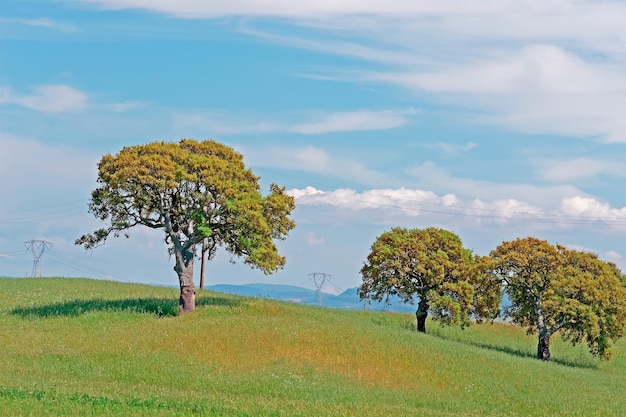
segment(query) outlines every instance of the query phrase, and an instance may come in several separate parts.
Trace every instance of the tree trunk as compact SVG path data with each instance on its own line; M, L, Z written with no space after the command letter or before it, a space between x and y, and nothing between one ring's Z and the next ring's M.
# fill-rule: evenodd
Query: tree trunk
M417 325L417 332L426 333L426 321L428 314L428 307L429 309L428 302L424 299L420 299L416 313Z
M546 332L540 332L538 339L537 355L537 359L548 361L550 360L550 353L549 349L550 341L550 335Z
M179 314L184 314L191 311L195 310L195 289L193 283L189 286L181 286L180 290L179 307Z
M202 247L201 252L201 262L200 279L200 283L199 285L200 289L204 289L205 264L205 253L207 250L207 239L203 239Z
M180 287L179 310L179 314L183 314L195 310L195 288L193 278L193 265L194 259L193 252L189 251L184 251L184 253L176 253L176 264L174 268L178 275Z

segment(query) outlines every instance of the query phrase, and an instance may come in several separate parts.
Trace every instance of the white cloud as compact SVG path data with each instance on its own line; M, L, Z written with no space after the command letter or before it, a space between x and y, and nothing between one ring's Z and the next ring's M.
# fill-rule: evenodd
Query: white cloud
M33 110L49 113L56 113L78 111L86 108L88 96L84 92L65 85L45 85L32 88L32 94L17 94L7 87L0 87L0 104L15 104Z
M481 114L472 116L474 122L499 125L531 133L551 133L575 136L600 136L609 141L626 142L626 124L619 110L626 105L626 69L621 62L607 63L584 58L557 46L536 44L488 57L485 61L474 63L440 63L441 68L429 72L415 71L370 73L366 78L394 84L420 92L426 91L436 94L441 101L471 109L475 112L481 109Z
M611 142L626 142L626 121L620 112L626 105L626 27L623 22L626 11L626 3L615 0L602 1L582 0L457 1L451 0L332 1L298 2L283 0L242 0L225 2L188 0L84 0L85 3L108 9L144 9L182 18L206 19L233 16L245 17L247 22L242 30L270 42L371 61L380 64L376 72L364 66L325 69L327 78L353 82L372 82L390 84L435 96L456 112L466 111L475 123L485 123L533 133L549 133L574 136L597 136ZM337 118L329 116L319 121L300 123L300 133L320 133L349 130L390 128L403 123L402 116L377 114L378 119L359 113ZM281 122L240 124L230 124L196 115L196 123L203 123L214 132L223 133L244 131L271 132L285 128ZM251 28L254 18L279 19L282 25L265 32ZM290 25L305 28L304 35L295 36L286 28Z
M68 33L78 32L78 29L73 25L56 21L45 17L30 19L22 19L18 21L25 25L52 29Z
M126 112L140 107L145 104L144 103L137 101L127 101L123 102L115 103L109 105L108 107L114 112L121 113Z
M388 221L395 219L423 216L430 217L439 217L460 216L476 222L498 224L514 222L545 224L561 227L589 224L606 225L622 229L626 228L626 208L614 208L593 198L581 197L563 198L558 205L541 207L530 203L511 198L490 200L474 199L463 200L454 194L438 195L430 191L403 188L395 189L375 189L359 192L352 189L339 189L332 191L323 191L310 186L302 189L292 189L287 192L296 199L297 206L330 206L343 211L368 211L370 217L384 217Z
M291 132L306 134L322 134L332 132L358 131L369 130L383 130L392 129L403 125L407 122L406 115L412 111L405 111L385 110L381 111L361 110L348 112L340 112L322 116L318 121L296 125L291 128Z
M526 201L533 205L549 206L558 204L562 198L586 194L574 186L568 185L538 186L514 183L499 183L458 177L450 175L430 160L422 164L407 169L406 173L413 177L412 185L427 188L439 193L450 193L455 194L462 198L475 198L483 200L505 200L512 198L521 201Z
M326 240L322 237L318 236L315 232L309 232L305 234L305 239L306 243L310 246L316 246L321 245L326 243Z
M624 256L617 252L613 250L609 250L604 253L605 257L614 261L620 261L624 259Z
M12 178L13 181L0 181L0 195L12 195L21 189L38 189L47 190L89 186L95 183L97 172L97 155L91 155L70 146L50 144L45 144L35 140L22 138L0 133L0 177L5 179ZM89 196L85 194L85 199Z
M533 92L537 90L548 92L569 93L587 93L612 91L617 85L623 89L626 85L626 80L616 69L587 63L580 58L558 47L551 45L534 44L525 47L520 50L509 52L497 57L491 57L489 61L433 72L411 72L403 74L385 74L386 81L395 82L421 89L439 92L507 94Z
M560 212L573 218L584 218L594 220L619 223L626 221L626 207L620 208L613 208L607 203L600 202L596 198L575 196L577 197L565 198L563 199L559 208Z
M570 160L543 160L538 162L538 166L541 178L547 181L556 182L563 182L601 175L608 175L619 178L626 177L626 163L621 163L598 159L588 158L577 158Z
M349 157L331 155L325 150L312 146L303 146L299 147L291 146L268 146L235 146L236 150L246 156L246 164L257 167L266 167L280 169L290 169L324 175L357 182L363 184L371 184L375 185L388 184L394 181L391 177L373 170Z
M23 19L8 17L0 16L0 24L5 26L10 25L21 25L33 27L39 27L58 31L67 33L71 33L78 32L78 28L73 25L55 20L45 17L34 18L28 19Z
M190 128L214 134L269 133L294 133L306 135L312 135L336 132L377 130L386 130L402 126L408 122L408 115L415 113L413 109L403 110L369 110L363 109L359 110L330 113L314 112L306 115L300 114L290 115L294 119L306 119L306 121L288 122L277 120L266 120L254 115L237 115L229 114L219 111L200 111L184 113L178 112L174 114L174 120L176 125L181 128Z
M445 153L451 155L456 155L462 153L468 152L472 150L478 146L475 142L469 142L465 144L450 143L444 142L435 142L437 143L424 144L420 144L416 146L429 149L436 149L440 150Z

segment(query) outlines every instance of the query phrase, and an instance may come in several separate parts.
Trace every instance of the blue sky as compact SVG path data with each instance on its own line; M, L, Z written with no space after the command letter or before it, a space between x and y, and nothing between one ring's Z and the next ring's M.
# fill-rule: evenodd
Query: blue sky
M33 261L23 242L42 238L54 245L42 258L43 275L85 276L170 285L178 284L160 232L136 228L129 239L120 238L90 252L73 245L74 239L101 226L86 210L90 192L96 185L96 163L103 154L118 152L123 146L186 137L217 140L238 149L266 187L273 181L286 186L296 198L296 228L280 247L287 260L286 269L267 277L232 260L222 251L207 269L207 284L263 282L311 286L308 273L327 272L338 291L360 284L359 271L376 236L392 227L442 227L459 234L467 248L484 255L504 241L530 235L594 253L626 270L626 195L623 190L626 168L626 4L620 1L436 1L420 0L295 2L291 1L80 0L32 1L2 0L0 12L0 276L30 275Z

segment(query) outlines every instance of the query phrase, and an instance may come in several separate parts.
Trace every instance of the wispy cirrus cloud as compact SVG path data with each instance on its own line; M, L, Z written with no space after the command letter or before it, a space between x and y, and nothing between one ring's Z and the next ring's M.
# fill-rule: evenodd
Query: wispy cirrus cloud
M75 26L71 24L46 17L28 18L19 18L3 16L0 16L0 24L11 26L12 25L36 27L58 31L66 33L70 33L79 32L79 29Z
M267 133L293 133L307 135L311 135L341 132L393 129L404 125L409 122L409 117L417 111L413 109L391 109L379 110L360 109L351 111L329 112L313 111L289 115L297 121L287 121L262 117L258 115L234 115L219 111L175 112L174 117L174 124L178 127L216 134Z
M79 31L77 27L69 23L65 23L50 19L51 18L39 17L41 18L27 19L20 19L19 22L25 25L46 28L68 33L78 32Z
M622 178L626 177L626 163L621 161L620 162L596 158L575 158L568 160L541 160L536 163L539 174L543 180L551 182L563 182L572 181L585 178L596 177L600 175L610 176L616 178Z
M0 131L0 178L11 178L16 176L20 177L20 182L8 181L0 181L0 195L13 195L25 188L37 188L41 186L43 179L44 188L63 188L83 187L87 184L92 184L96 177L97 172L97 153L90 154L68 145L55 145L32 139L6 134Z
M45 85L33 87L27 94L14 92L10 87L0 87L0 105L5 104L11 104L46 113L58 113L78 111L85 109L88 103L88 95L82 91L66 85Z
M495 1L422 0L303 2L264 0L243 0L230 2L156 0L83 0L88 5L111 10L136 9L153 11L183 19L246 18L242 31L265 41L378 64L376 68L354 64L319 70L312 68L302 70L306 75L350 82L382 83L413 91L422 98L425 93L438 103L448 105L442 111L467 113L472 123L496 125L524 132L600 138L604 141L626 143L626 124L620 110L626 105L626 28L622 21L626 13L626 3L617 0ZM249 128L274 128L271 124L253 124ZM303 28L294 34L293 27ZM278 22L273 27L266 22Z
M417 147L429 149L435 149L440 151L446 154L452 155L456 155L468 152L472 150L478 146L478 144L474 142L468 142L464 144L443 142L436 142L432 143L428 143L416 145Z
M246 163L254 167L290 170L294 170L304 173L313 173L355 182L361 184L370 184L379 185L392 183L396 179L372 169L363 163L355 160L348 156L338 155L333 155L321 148L309 145L303 146L240 146L234 147L245 156Z

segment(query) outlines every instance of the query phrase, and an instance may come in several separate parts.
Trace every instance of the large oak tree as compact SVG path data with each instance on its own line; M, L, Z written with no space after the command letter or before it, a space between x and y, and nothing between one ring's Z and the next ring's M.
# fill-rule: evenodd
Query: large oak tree
M444 324L465 326L469 325L471 317L494 319L499 312L498 303L501 297L499 286L484 271L482 258L474 256L470 250L464 248L459 237L450 231L436 228L418 229L394 228L379 236L371 246L371 251L361 271L363 281L359 288L360 299L387 300L392 296L397 296L404 302L413 303L417 300L418 304L416 315L418 332L425 332L427 316L430 312L434 318Z
M529 333L538 333L537 359L550 360L550 338L559 331L563 338L575 344L585 342L591 353L607 360L612 356L611 346L614 341L623 336L626 329L626 289L623 275L614 264L599 259L596 254L568 249L560 245L554 246L546 241L530 237L502 243L490 253L492 273L501 281L511 303L504 308L504 316L512 319L513 323L527 327Z
M98 187L92 193L89 209L96 217L108 223L106 227L80 237L75 243L89 249L103 244L109 236L129 235L129 229L139 225L163 231L170 255L174 257L180 288L179 312L184 313L195 309L195 289L193 279L193 269L196 247L206 239L209 260L220 246L252 267L269 274L284 266L285 258L278 253L274 239L284 239L295 224L289 217L295 207L294 198L286 194L284 189L273 183L267 196L261 194L257 176L244 166L242 155L231 148L214 141L198 141L183 138L179 143L156 142L142 145L124 147L117 155L105 154L98 165Z

